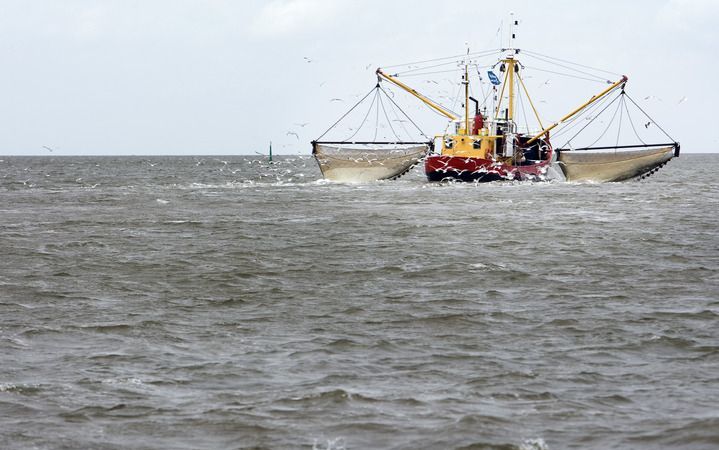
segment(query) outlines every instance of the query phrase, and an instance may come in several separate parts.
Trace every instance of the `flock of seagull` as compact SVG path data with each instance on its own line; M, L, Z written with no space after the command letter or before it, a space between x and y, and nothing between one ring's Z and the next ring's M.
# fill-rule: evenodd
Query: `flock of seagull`
M286 136L293 136L299 142L301 139L298 129L291 129L286 131ZM445 90L441 92L438 98L446 99L450 99L449 92ZM662 102L661 98L651 95L644 97L645 102L646 101L656 100ZM308 64L316 63L316 60L307 56L303 56L303 61ZM346 100L335 97L328 100L330 103L343 102ZM547 78L539 87L548 86L551 84L552 80ZM688 96L684 96L678 100L677 104L682 104L688 100ZM294 126L296 127L303 128L310 124L308 123L295 123ZM440 83L435 80L424 80L428 84L433 83L438 85ZM368 70L374 66L372 63L365 65L365 70ZM643 124L647 130L652 124L652 122L648 122ZM397 119L392 122L405 122L407 121ZM322 81L319 85L321 88L326 82ZM540 100L539 103L547 103L547 100ZM348 127L348 131L354 131L354 128ZM450 79L446 81L453 83ZM288 145L283 145L284 147Z
M300 139L300 133L295 129L286 130L286 136L293 136L299 143ZM656 100L662 102L661 98L651 95L644 97L644 101ZM308 64L316 63L316 60L307 56L303 56L303 61ZM301 123L295 123L292 125L301 129L305 128L310 123L306 122ZM336 97L334 97L329 100L330 103L343 102L346 100ZM682 104L688 100L688 96L684 96L678 100L677 104ZM50 146L43 145L42 148L52 153L55 149ZM551 83L551 79L547 79L541 86L549 85ZM374 65L371 63L364 66L367 71ZM426 83L430 83L439 84L436 80L427 80ZM644 128L649 128L652 123L648 122L644 124ZM406 122L405 120L397 119L393 122ZM450 98L446 95L440 95L439 98ZM319 85L320 87L324 86L326 82L322 81ZM546 103L546 100L540 100L540 103ZM355 128L349 127L350 132ZM287 147L286 143L283 147Z

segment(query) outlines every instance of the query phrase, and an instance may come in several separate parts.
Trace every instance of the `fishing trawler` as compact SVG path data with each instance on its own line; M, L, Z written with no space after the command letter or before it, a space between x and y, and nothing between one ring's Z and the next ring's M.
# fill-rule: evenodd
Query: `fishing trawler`
M640 138L632 121L631 126L641 143L619 146L619 131L614 145L573 147L572 142L579 133L556 149L550 139L551 132L558 135L582 124L580 133L593 123L614 104L617 108L608 126L614 125L618 110L631 121L628 104L634 104L648 120L645 129L652 125L664 132L626 92L628 77L622 75L611 81L594 76L607 86L555 122L545 125L530 95L523 76L525 68L520 60L521 50L511 45L498 51L498 57L487 72L491 88L481 102L471 95L470 69L476 69L480 83L484 81L478 64L471 56L486 56L491 52L467 53L460 61L452 61L461 71L462 113L458 113L414 89L397 74L390 74L381 68L376 70L377 82L373 103L380 118L380 105L385 109L385 103L395 106L411 123L416 125L381 85L385 82L411 95L431 110L450 121L444 133L435 135L424 142L403 140L398 135L396 141L359 140L321 141L323 136L312 142L314 153L324 177L341 181L362 181L398 178L422 160L428 181L463 181L468 182L565 180L570 181L611 182L647 177L680 153L680 144L666 134L669 143L648 143ZM527 100L539 126L532 131L529 126L520 129L517 118L517 98L521 95ZM429 69L443 65L444 58L429 61ZM404 73L416 74L424 68L416 65ZM565 61L562 65L588 75L586 70L567 65ZM489 97L495 99L491 108L486 104ZM351 111L370 97L370 92ZM371 114L368 110L363 125ZM418 128L423 137L428 137Z

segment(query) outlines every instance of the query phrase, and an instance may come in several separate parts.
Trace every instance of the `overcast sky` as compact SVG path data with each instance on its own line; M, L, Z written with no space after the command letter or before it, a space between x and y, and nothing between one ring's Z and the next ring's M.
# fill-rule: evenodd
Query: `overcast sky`
M645 101L646 110L689 152L719 152L719 138L713 128L719 95L715 86L719 40L719 0L445 0L415 0L0 0L0 99L0 154L47 154L46 145L56 154L247 154L265 150L272 139L276 153L310 154L309 141L317 137L352 104L352 98L373 88L375 67L459 54L468 46L474 51L499 47L497 30L512 10L521 21L517 46L630 76L628 91ZM556 121L563 107L580 103L596 92L591 89L578 92L559 91L545 101L554 105L545 118ZM444 125L441 119L428 133L440 133Z

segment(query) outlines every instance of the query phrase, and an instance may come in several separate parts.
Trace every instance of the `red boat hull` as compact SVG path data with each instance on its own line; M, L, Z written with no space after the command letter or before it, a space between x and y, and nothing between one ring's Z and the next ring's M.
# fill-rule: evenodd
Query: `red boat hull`
M529 164L516 166L496 161L480 158L437 155L430 155L425 160L425 172L429 181L443 181L452 180L470 182L488 182L506 180L515 180L519 181L530 180L541 180L546 172L548 161L537 161Z

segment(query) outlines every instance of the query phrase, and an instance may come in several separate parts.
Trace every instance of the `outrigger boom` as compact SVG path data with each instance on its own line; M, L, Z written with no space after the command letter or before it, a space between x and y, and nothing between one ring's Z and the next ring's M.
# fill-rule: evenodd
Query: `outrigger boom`
M619 86L624 84L628 81L628 77L626 75L599 94L592 97L591 99L580 106L573 111L562 118L557 122L546 128L527 142L528 145L533 143L553 129L560 125L567 120L574 116L612 91Z
M460 118L440 105L434 102L421 94L414 89L410 87L391 76L386 74L379 67L376 71L377 76L388 81L404 90L420 100L421 101L437 112L451 120L457 120Z
M630 121L627 99L649 120L645 128L654 123L670 140L674 141L624 90L629 77L623 76L615 81L606 81L605 76L578 71L607 86L557 121L545 127L523 80L525 67L519 60L520 48L502 48L494 65L483 66L476 60L492 55L495 51L468 53L459 61L457 56L414 63L419 64L451 59L456 60L427 67L434 67L457 63L463 72L461 83L464 87L463 113L454 112L399 80L407 71L389 75L380 68L376 69L377 81L373 98L359 128L348 127L354 134L343 141L321 141L324 134L313 143L313 151L325 176L332 179L375 179L396 178L422 159L428 181L457 181L486 182L502 180L517 180L620 181L649 176L679 154L679 144L647 144L637 133L632 122L632 129L642 145L619 145L622 118L625 110ZM394 101L381 86L381 81L386 81L417 99L432 110L450 121L443 133L429 137ZM384 116L397 141L377 140L382 94L405 116L405 118L415 126L429 142L403 141L396 133L386 112ZM618 100L617 111L621 110L615 146L595 146L604 136L614 122L614 116L598 139L588 147L573 148L572 141ZM599 105L620 89L622 93L592 117L585 117L589 121L561 147L555 148L550 141L550 131L555 138L577 125L573 120ZM471 96L469 67L476 68L482 84L481 68L487 67L491 87L482 104ZM525 96L528 100L539 126L530 131L523 102L521 106L526 127L521 129L515 117L515 104ZM353 138L366 122L372 107L376 108L375 132L372 140L357 142ZM549 63L553 58L527 52L528 57ZM490 110L486 102L493 92L495 101ZM371 94L367 95L340 119L342 120ZM498 66L504 81L493 71ZM474 114L470 109L470 101L474 101Z

